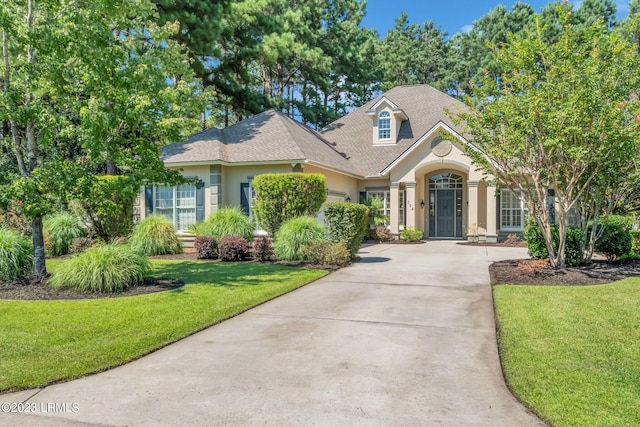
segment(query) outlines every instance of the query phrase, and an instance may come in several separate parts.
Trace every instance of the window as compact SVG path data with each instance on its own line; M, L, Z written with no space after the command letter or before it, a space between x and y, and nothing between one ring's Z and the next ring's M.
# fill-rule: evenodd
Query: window
M378 140L387 140L391 138L391 122L390 113L386 111L382 111L378 116Z
M524 222L524 218L526 214L526 210L522 201L518 200L514 193L506 189L502 189L500 193L500 203L501 207L500 212L500 228L503 230L510 230L519 231L523 229Z
M383 206L381 214L389 218L391 210L390 201L390 190L374 190L372 191L367 191L367 200L376 197L381 199L383 203ZM405 225L405 208L406 192L403 190L399 190L399 225Z
M175 187L169 186L161 186L155 187L154 198L154 213L166 218L173 223L177 230L188 230L192 225L196 223L196 190L194 185L183 184Z

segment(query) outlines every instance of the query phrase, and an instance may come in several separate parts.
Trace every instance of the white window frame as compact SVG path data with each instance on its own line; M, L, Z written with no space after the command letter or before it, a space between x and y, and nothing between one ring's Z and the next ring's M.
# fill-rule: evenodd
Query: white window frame
M197 214L196 199L197 190L195 185L182 184L177 186L155 186L153 193L153 213L164 217L170 220L174 226L179 231L187 231L190 227L196 223ZM167 189L167 188L171 189L171 218L167 215L158 213L158 192L160 188ZM189 223L186 228L179 228L178 224L179 210L185 210L188 209L193 209L193 224ZM193 197L182 198L180 199L192 200L192 204L178 206L178 191L182 192L187 191L193 191ZM184 189L184 187L190 187L188 189Z
M378 140L382 141L386 141L391 140L391 114L387 111L381 111L378 116Z
M522 200L518 199L514 193L507 189L500 189L500 230L509 231L523 231L527 212L526 206ZM505 211L509 211L512 215L511 218L516 218L519 214L519 219L520 225L518 226L512 225L514 220L510 220L511 224L505 225L505 221L507 220L504 215ZM508 206L504 206L507 199L510 202L516 201L519 207L514 207L514 203Z

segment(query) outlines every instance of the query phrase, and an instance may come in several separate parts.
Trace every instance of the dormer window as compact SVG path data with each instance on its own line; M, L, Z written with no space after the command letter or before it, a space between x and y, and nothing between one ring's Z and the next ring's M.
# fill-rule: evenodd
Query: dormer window
M391 117L389 111L381 111L378 116L378 140L389 140L391 137Z

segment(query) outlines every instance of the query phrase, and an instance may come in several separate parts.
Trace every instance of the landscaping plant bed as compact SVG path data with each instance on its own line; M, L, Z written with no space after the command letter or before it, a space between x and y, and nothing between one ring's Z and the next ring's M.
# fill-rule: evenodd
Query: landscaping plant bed
M542 285L547 286L552 285L579 286L611 283L626 278L640 275L640 260L630 260L613 263L609 263L603 260L594 260L589 264L557 270L552 269L547 260L522 259L524 260L507 260L494 262L489 268L490 276L492 285L500 284L521 285Z
M31 279L27 279L11 281L0 281L0 299L13 300L61 300L84 299L113 298L149 294L178 288L184 285L182 281L164 278L145 278L143 283L121 292L109 293L102 293L86 292L74 289L56 289L49 286L46 279L35 280Z

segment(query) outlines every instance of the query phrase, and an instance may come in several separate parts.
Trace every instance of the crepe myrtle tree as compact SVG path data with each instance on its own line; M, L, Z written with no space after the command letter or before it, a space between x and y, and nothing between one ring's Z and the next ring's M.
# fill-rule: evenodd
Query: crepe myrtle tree
M16 158L19 178L0 187L0 208L16 210L30 219L34 251L34 275L46 276L42 220L56 205L64 201L78 185L79 179L100 164L113 174L114 164L144 180L172 180L159 158L159 147L180 137L190 126L194 100L190 64L182 48L169 37L179 28L171 22L161 27L154 23L155 5L148 0L56 0L50 1L20 0L3 0L0 4L0 33L3 59L0 63L0 122L8 123L8 132L2 132L0 144Z
M486 173L495 176L501 185L507 188L523 201L543 233L552 266L556 268L565 268L564 250L571 212L577 212L584 218L595 219L615 197L614 193L634 169L640 141L640 106L637 95L640 84L640 58L634 45L615 30L609 31L604 23L598 21L587 27L574 25L570 5L558 4L558 13L561 18L562 32L555 42L546 41L540 16L535 16L533 27L510 37L507 43L493 48L494 60L504 72L499 79L493 79L488 75L473 83L473 96L467 99L468 109L448 112L453 121L463 126L472 143L466 150L467 155ZM555 189L555 215L559 228L559 245L553 245L550 220L552 207L547 202L549 188ZM583 220L582 225L586 229L588 221Z

